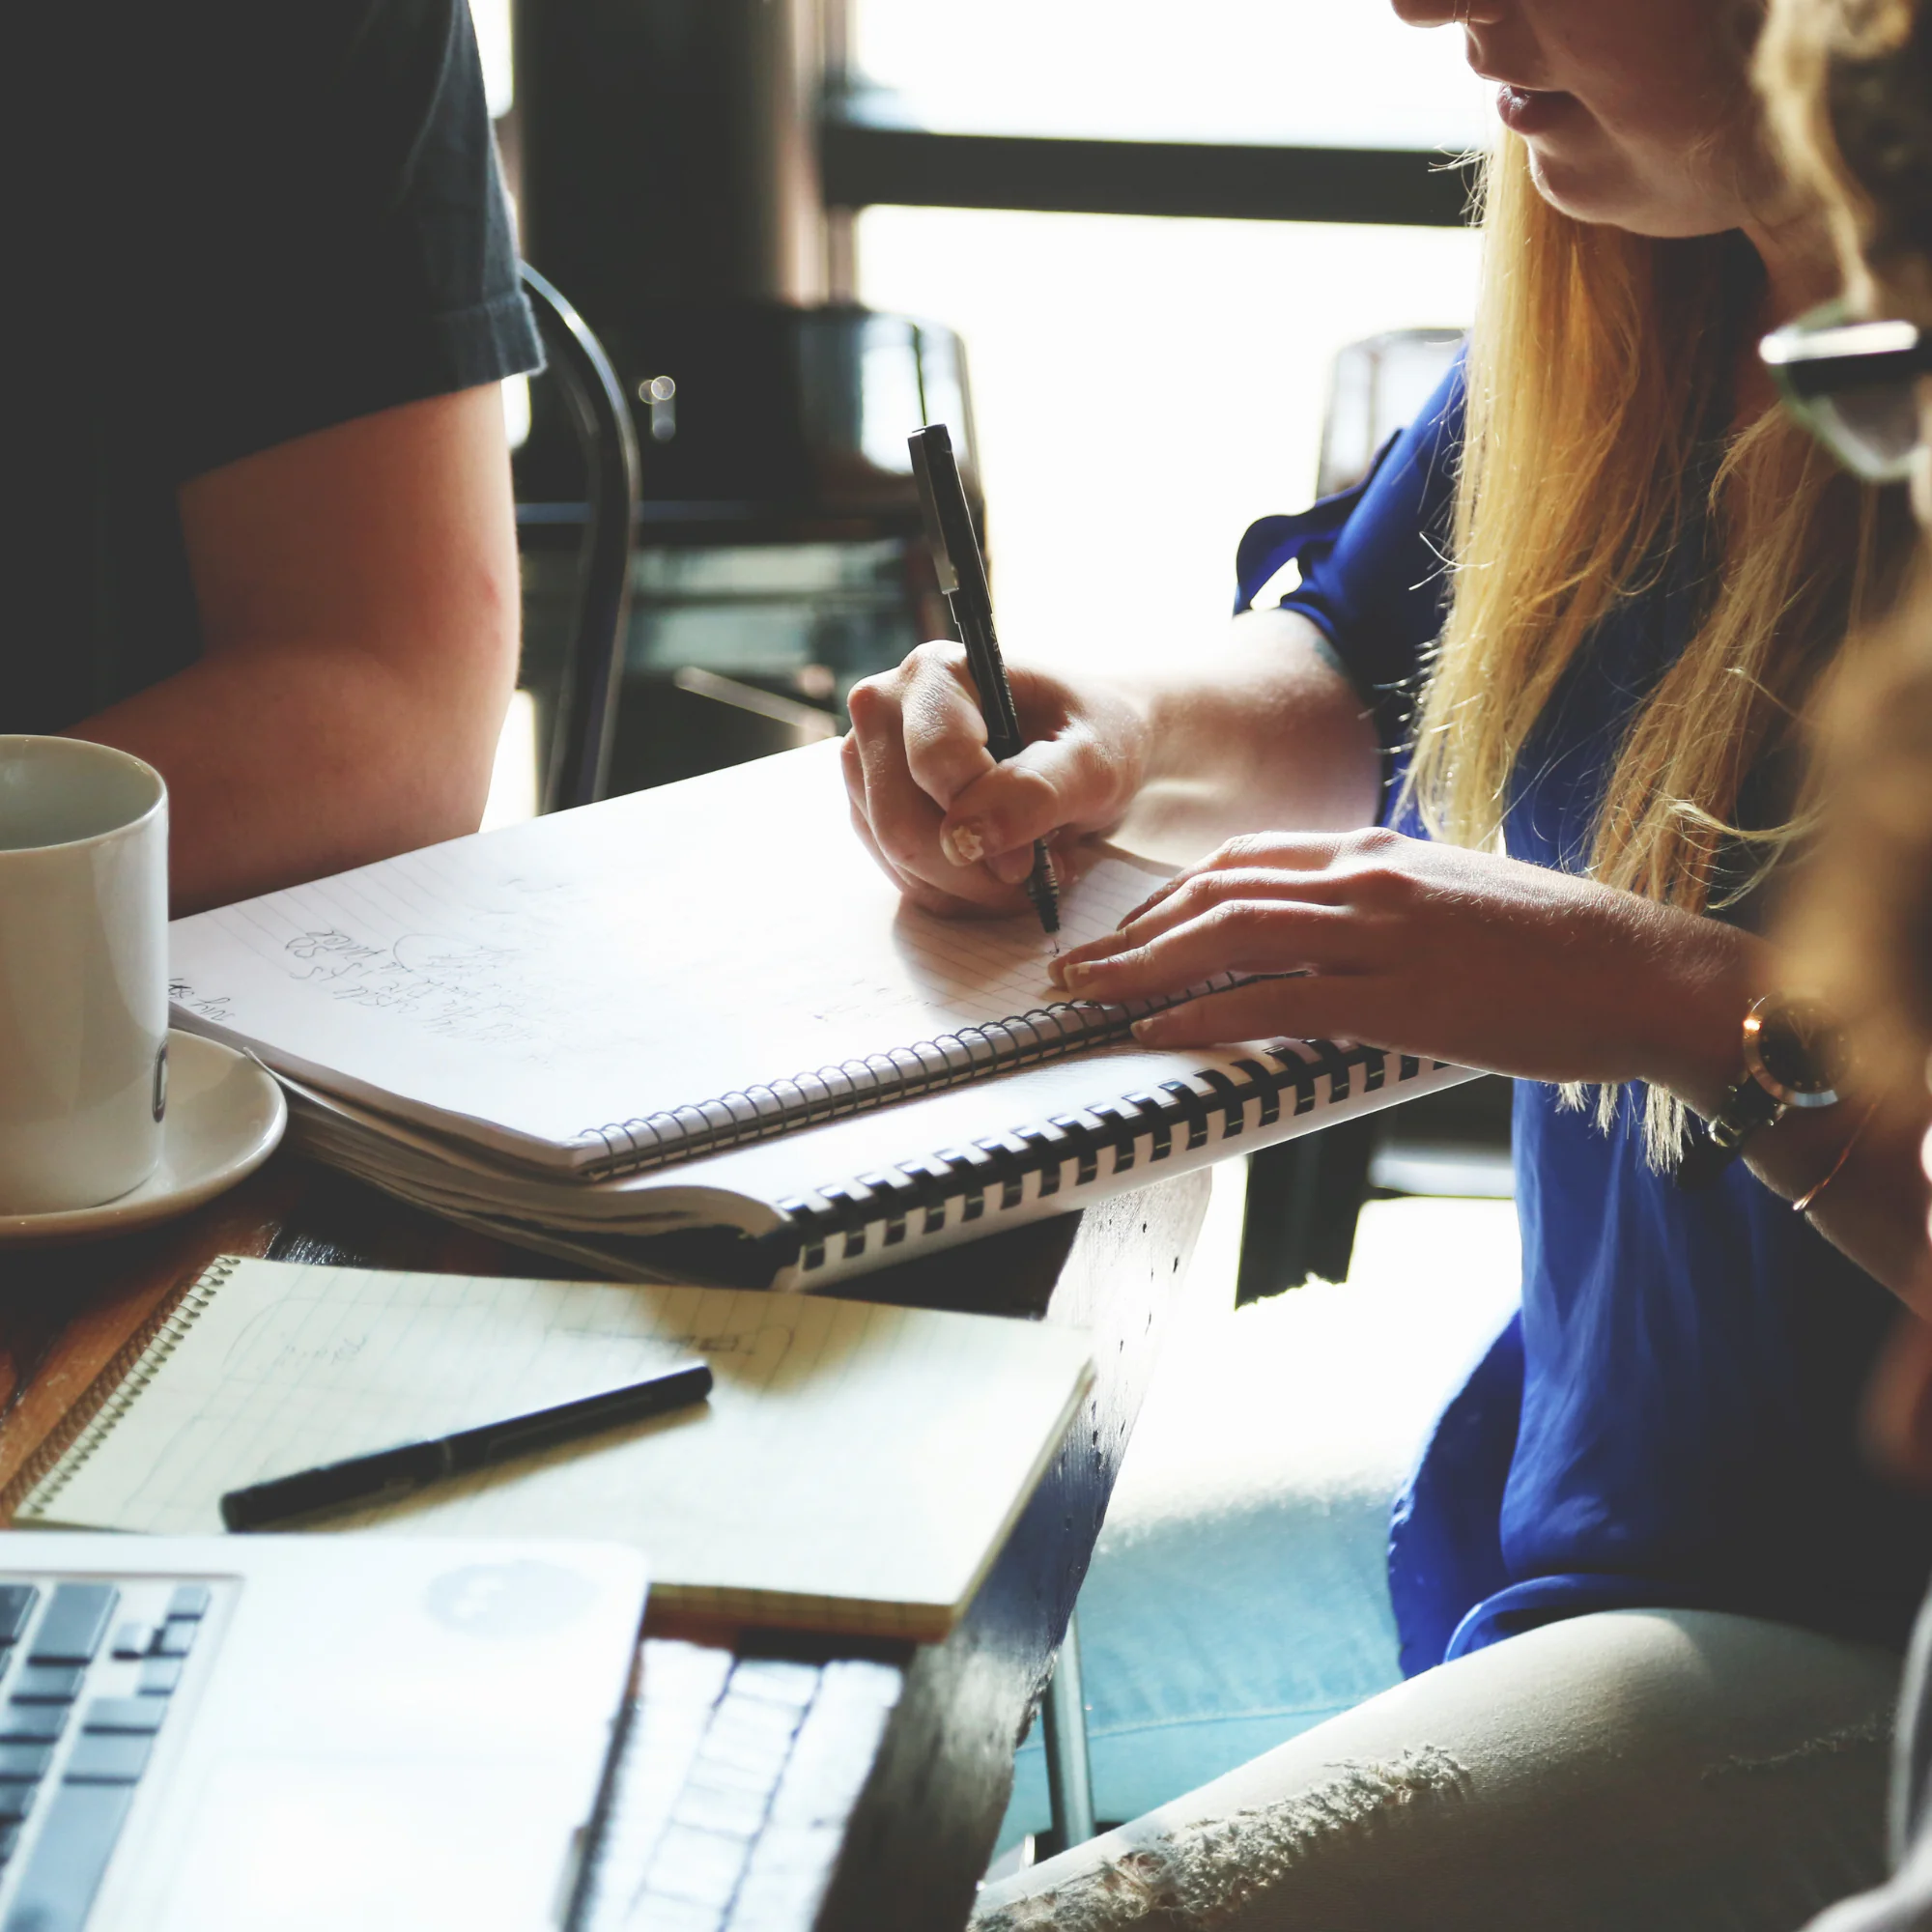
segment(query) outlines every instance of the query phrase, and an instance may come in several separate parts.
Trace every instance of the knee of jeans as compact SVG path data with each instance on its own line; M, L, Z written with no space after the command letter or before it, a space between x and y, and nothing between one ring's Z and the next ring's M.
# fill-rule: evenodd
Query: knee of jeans
M1118 1832L1094 1842L1088 1863L1074 1851L1076 1869L1043 1888L976 1913L972 1932L1019 1932L1049 1925L1056 1932L1111 1932L1111 1928L1137 1925L1145 1932L1210 1932L1238 1916L1246 1902L1285 1880L1293 1869L1334 1852L1345 1852L1366 1842L1415 1806L1461 1804L1469 1796L1469 1775L1448 1752L1425 1745L1384 1760L1342 1760L1326 1768L1326 1776L1278 1803L1186 1826L1142 1841Z

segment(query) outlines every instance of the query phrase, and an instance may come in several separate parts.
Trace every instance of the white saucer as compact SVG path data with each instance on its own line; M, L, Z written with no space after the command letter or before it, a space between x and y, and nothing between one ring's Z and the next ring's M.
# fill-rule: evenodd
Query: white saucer
M87 1208L0 1217L0 1247L40 1245L129 1233L185 1213L239 1182L262 1164L281 1140L288 1116L282 1090L256 1061L224 1045L174 1029L169 1034L168 1097L160 1163L147 1181L115 1200Z

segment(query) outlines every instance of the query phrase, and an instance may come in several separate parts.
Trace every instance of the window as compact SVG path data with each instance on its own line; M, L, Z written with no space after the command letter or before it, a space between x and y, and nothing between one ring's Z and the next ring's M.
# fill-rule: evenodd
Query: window
M853 0L852 61L863 82L882 91L877 109L934 130L1188 142L1459 150L1485 140L1487 88L1465 68L1460 33L1406 28L1383 0Z
M1463 327L1473 311L1477 237L1463 228L871 205L855 222L856 288L868 304L948 322L965 337L976 406L1002 631L1012 649L1090 658L1179 647L1219 626L1232 603L1234 545L1254 516L1302 506L1312 497L1330 364L1343 344L1392 328ZM1189 151L1153 150L1154 174L1231 143L1233 177L1252 173L1264 147L1407 154L1421 171L1486 138L1487 88L1465 69L1460 34L1410 30L1376 0L1194 0L1184 10L1151 0L852 0L853 114L877 126L951 135L1048 136L1019 151L1021 208L1052 208L1058 142L1184 143ZM1328 156L1307 155L1318 202Z
M1473 309L1477 238L1465 231L875 207L859 219L857 241L860 297L871 305L945 320L965 338L988 508L989 544L1002 637L1013 651L1109 659L1125 650L1170 649L1212 634L1232 610L1234 547L1252 518L1312 500L1330 362L1342 344L1390 328L1465 325Z

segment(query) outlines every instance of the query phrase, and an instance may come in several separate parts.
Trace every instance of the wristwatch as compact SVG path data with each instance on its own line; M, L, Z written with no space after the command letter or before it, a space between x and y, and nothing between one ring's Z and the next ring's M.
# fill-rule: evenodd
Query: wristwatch
M1823 1003L1805 997L1773 994L1753 1003L1743 1026L1744 1074L1728 1089L1704 1136L1687 1150L1676 1172L1678 1186L1692 1190L1707 1186L1729 1165L1751 1135L1781 1119L1789 1109L1813 1110L1837 1104L1846 1053L1843 1029Z

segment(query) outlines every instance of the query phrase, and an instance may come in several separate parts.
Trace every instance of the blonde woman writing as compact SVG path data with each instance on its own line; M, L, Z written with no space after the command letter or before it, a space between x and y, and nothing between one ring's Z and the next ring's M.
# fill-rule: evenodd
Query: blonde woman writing
M1395 1513L1388 1577L1409 1682L1151 1816L986 1894L986 1925L1244 1927L1789 1926L1880 1869L1884 1730L1901 1644L1932 1556L1932 1518L1865 1472L1855 1452L1855 1403L1892 1305L1921 1263L1908 1166L1843 1103L1764 1125L1701 1192L1671 1171L1744 1074L1742 1022L1776 972L1754 929L1765 877L1804 823L1793 769L1797 721L1897 543L1903 512L1849 480L1776 412L1752 354L1758 335L1833 290L1830 251L1766 160L1744 72L1758 12L1717 0L1477 0L1458 11L1472 66L1501 84L1502 141L1490 170L1485 289L1466 363L1354 499L1256 526L1241 549L1244 598L1295 556L1300 588L1160 683L1012 672L1032 749L993 769L958 652L935 644L854 693L846 766L858 828L911 897L944 910L1018 907L1029 841L1109 830L1243 834L1063 971L1069 991L1103 999L1187 986L1214 971L1313 971L1207 998L1147 1024L1146 1038L1174 1045L1282 1034L1349 1036L1518 1075L1515 1150L1524 1254L1521 1312L1450 1406ZM1418 23L1449 20L1450 0L1400 0Z

